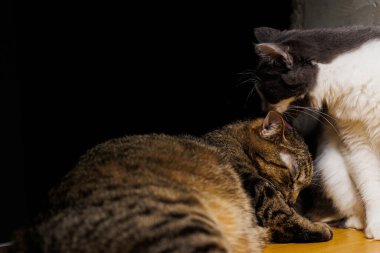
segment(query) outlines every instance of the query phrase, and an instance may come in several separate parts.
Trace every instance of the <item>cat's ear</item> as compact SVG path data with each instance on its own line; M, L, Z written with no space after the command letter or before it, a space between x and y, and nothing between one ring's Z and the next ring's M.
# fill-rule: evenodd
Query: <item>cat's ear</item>
M268 27L259 27L254 29L254 34L256 39L259 43L268 42L272 41L281 31Z
M282 61L290 68L293 64L293 58L289 52L289 47L285 47L281 45L274 43L261 43L255 45L255 49L257 54L264 60L271 63Z
M285 122L282 117L280 113L273 111L269 111L263 122L261 134L265 137L268 137L276 135L284 132L285 124Z

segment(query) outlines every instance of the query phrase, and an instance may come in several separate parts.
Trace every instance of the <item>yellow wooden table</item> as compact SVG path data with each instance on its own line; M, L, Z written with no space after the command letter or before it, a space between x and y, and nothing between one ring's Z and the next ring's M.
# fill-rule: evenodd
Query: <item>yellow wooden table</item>
M262 253L330 253L380 253L380 241L369 240L365 238L363 232L350 229L339 229L333 228L334 236L332 240L327 242L319 243L300 243L278 244L269 244Z
M319 243L300 243L278 244L270 244L264 249L263 253L342 253L380 253L380 241L374 241L365 239L364 234L362 232L350 229L338 229L334 228L334 237L331 241L327 242ZM4 253L8 252L7 247L0 247L0 253Z

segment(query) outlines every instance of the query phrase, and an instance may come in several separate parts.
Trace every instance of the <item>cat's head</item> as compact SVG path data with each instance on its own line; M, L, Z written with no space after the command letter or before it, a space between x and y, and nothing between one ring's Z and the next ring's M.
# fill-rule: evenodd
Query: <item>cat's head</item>
M274 111L270 111L267 115L264 120L255 121L251 126L249 132L249 143L251 159L258 165L259 174L271 182L283 195L290 205L294 204L300 191L310 183L313 170L312 160L307 146L304 142L302 137L286 122L280 114Z
M255 46L256 52L260 59L256 71L256 89L262 100L262 109L265 111L274 110L281 113L286 111L291 104L296 103L301 103L301 105L308 105L309 101L308 97L308 93L315 83L318 70L314 61L313 56L316 50L314 44L298 37L291 31L281 31L266 27L255 28L255 36L258 42Z

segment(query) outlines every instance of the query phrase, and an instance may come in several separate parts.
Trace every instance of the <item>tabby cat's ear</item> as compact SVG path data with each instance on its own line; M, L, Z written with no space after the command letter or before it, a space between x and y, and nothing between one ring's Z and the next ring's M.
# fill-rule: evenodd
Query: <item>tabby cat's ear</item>
M289 51L289 47L285 47L281 45L274 43L261 43L255 45L256 53L264 60L271 63L282 61L286 64L287 67L292 67L293 63L293 58L290 54Z
M284 132L285 123L280 113L274 111L270 111L265 118L262 125L262 130L261 134L265 137L270 137Z
M259 43L265 42L269 42L273 40L281 31L279 30L268 27L259 27L254 29L254 33L255 37Z

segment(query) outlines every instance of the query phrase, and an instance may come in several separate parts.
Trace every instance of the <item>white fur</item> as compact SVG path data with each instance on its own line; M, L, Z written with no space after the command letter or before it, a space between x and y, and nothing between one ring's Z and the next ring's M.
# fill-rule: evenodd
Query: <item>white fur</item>
M319 147L320 158L316 165L316 169L321 170L322 176L329 195L333 200L335 205L343 215L351 217L351 221L357 224L365 220L365 232L367 237L380 240L380 40L371 40L356 49L341 55L328 64L317 63L319 70L315 87L310 93L313 105L320 108L324 100L327 104L329 112L336 120L337 133L330 132L326 133L325 143ZM362 213L361 203L363 203L366 211Z
M364 226L364 213L362 201L354 183L351 179L347 164L341 151L341 142L333 129L326 127L324 130L322 141L318 147L318 157L315 168L318 175L319 173L325 187L327 197L332 198L335 208L340 211L341 216L349 218L349 220L346 224L347 227L362 229ZM357 222L353 224L352 220L356 220Z
M288 168L290 169L293 168L293 162L294 164L293 157L289 154L284 152L280 152L280 157L281 159L287 167Z

